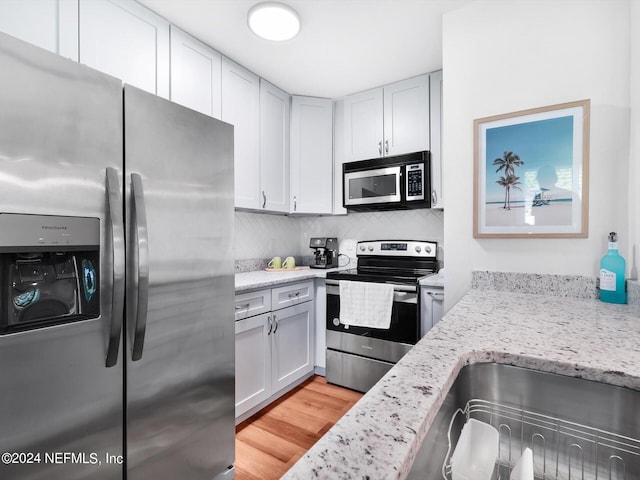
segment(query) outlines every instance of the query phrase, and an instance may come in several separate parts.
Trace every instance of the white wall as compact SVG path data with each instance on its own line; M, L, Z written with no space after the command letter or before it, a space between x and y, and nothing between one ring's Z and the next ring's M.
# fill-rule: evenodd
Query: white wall
M444 117L443 125L444 177L444 194L447 200L444 240L446 244L446 310L459 300L471 287L471 270L483 270L588 275L596 275L600 258L606 251L606 234L612 230L619 233L622 252L627 258L630 249L628 212L629 132L630 5L628 0L510 0L479 0L447 14L443 18ZM473 210L473 119L587 98L591 99L589 214L589 237L585 239L474 239L472 235Z

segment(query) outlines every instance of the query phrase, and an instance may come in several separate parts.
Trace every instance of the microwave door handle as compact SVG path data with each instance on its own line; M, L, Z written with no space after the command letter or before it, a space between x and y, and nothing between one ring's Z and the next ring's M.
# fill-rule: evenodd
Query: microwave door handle
M146 327L148 308L149 271L148 238L146 208L141 176L133 172L131 176L131 186L132 196L131 209L133 233L131 237L134 243L131 247L137 254L133 255L132 272L133 281L131 286L133 290L131 298L135 300L135 310L132 317L133 323L133 335L132 360L136 361L142 358Z
M106 195L108 220L107 225L110 230L111 238L112 279L111 294L111 315L105 364L108 368L115 366L117 362L123 322L124 310L125 279L124 231L122 213L122 199L117 169L108 166L106 170Z

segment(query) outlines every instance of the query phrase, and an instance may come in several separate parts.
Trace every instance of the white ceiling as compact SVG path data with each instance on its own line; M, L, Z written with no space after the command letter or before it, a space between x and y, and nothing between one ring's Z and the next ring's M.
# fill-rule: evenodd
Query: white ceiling
M335 98L402 79L440 69L442 65L442 14L474 0L282 0L298 12L302 25L301 32L292 40L277 43L260 39L248 29L246 15L249 9L263 0L137 0L173 24L291 94Z

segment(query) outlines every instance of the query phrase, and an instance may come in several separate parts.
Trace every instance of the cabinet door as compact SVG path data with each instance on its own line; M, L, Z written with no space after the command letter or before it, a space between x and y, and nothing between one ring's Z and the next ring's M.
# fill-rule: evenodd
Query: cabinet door
M384 87L384 155L391 156L425 150L429 150L429 75L424 75L395 83Z
M430 74L430 140L432 196L431 201L431 208L444 208L444 201L442 187L442 174L443 170L442 165L442 81L443 78L442 71L438 71Z
M302 304L286 308L273 313L274 329L272 336L272 390L276 392L312 371L314 366L313 352L314 344L313 334L314 322L314 302L307 302Z
M282 212L289 212L289 145L290 97L287 93L261 79L260 84L260 185L262 201L261 207L266 210Z
M375 158L383 155L383 88L378 88L345 97L344 101L345 161L352 161Z
M236 407L235 416L239 416L268 398L271 393L271 376L272 372L271 365L271 314L263 314L235 322L235 345L236 349L235 366L236 379L235 386Z
M192 37L171 25L171 100L194 110L221 119L221 55Z
M259 77L224 57L222 61L222 120L234 125L235 207L243 208L258 209L261 205L259 197L260 191L259 124Z
M333 101L328 99L292 96L291 121L290 182L291 194L290 206L292 213L303 213L328 214L332 213L333 192Z
M36 1L14 0L0 0L0 31L52 52L76 61L78 60L78 5L77 0L42 0Z
M421 309L420 313L421 317L421 336L423 336L440 321L443 315L444 289L440 287L422 287L420 295L421 297L420 303Z
M346 216L347 212L343 205L343 165L346 161L345 132L345 120L344 99L335 101L334 108L334 137L333 192L333 214L336 215L342 214Z
M169 98L169 24L162 18L134 1L124 0L80 0L79 25L80 62L120 79L124 82L165 98Z

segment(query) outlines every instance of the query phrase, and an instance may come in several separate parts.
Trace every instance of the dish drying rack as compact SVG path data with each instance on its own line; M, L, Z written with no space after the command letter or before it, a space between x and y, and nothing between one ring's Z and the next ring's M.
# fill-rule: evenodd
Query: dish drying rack
M451 438L451 431L458 414L464 414L466 422L471 418L488 423L498 430L499 442L497 466L494 470L493 480L508 480L512 470L525 448L530 448L533 452L534 479L542 480L640 480L640 440L577 423L512 406L478 399L471 399L463 409L459 409L453 414L448 431L448 448L442 469L442 475L445 480L452 480L451 459L453 448Z

